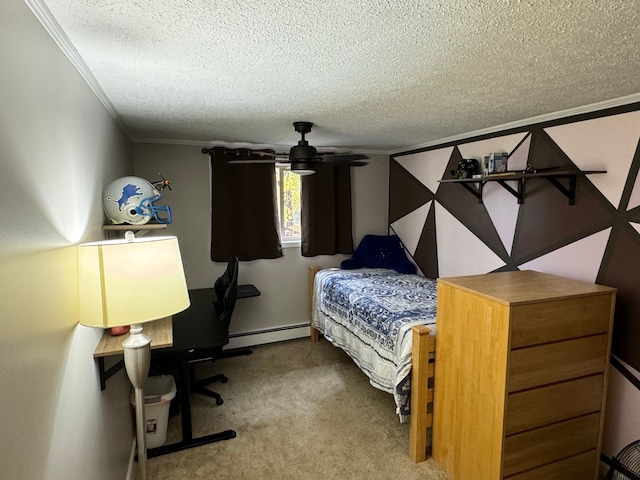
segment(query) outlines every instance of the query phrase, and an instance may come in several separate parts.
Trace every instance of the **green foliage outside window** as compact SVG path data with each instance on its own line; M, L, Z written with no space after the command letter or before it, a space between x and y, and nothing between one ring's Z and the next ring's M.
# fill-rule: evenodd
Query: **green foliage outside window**
M278 196L278 206L281 238L284 240L290 240L299 239L301 235L300 210L301 206L301 187L300 176L293 173L286 167L281 167L277 166L276 169Z

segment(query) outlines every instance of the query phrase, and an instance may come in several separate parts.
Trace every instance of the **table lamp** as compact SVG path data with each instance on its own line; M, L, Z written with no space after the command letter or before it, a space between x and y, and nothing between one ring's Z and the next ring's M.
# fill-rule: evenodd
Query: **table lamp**
M187 308L190 304L177 237L152 237L135 239L133 232L126 232L125 239L78 244L79 320L82 325L105 328L130 325L130 335L123 341L125 369L135 392L136 432L140 480L146 480L146 426L144 406L144 386L150 366L150 339L143 334L142 323L170 316Z

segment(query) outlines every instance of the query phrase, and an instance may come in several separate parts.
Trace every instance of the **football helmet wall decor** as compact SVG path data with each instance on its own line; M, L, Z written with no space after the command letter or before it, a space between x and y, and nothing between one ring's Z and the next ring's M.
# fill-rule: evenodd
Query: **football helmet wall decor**
M124 176L113 181L103 190L103 208L111 223L116 224L128 223L134 225L142 225L148 223L153 217L158 223L167 224L172 223L172 216L171 207L164 205L153 205L158 201L163 198L159 191L166 187L171 188L167 179L152 184L143 178L132 176Z

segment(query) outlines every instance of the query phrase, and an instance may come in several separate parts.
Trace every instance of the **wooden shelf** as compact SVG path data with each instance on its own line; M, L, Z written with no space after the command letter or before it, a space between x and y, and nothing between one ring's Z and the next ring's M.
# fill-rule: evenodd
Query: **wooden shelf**
M103 225L102 229L107 238L117 238L120 236L121 232L132 231L138 236L143 236L151 230L159 230L167 228L167 224L148 223L140 225L120 224L115 224Z
M173 342L172 317L166 317L154 321L148 322L143 324L143 331L145 335L151 339L150 349L171 347ZM123 340L127 338L128 334L116 336L112 336L106 328L93 354L94 358L116 355L124 353L124 349L122 345Z
M100 380L101 390L105 390L107 380L125 366L122 358L109 368L105 367L105 358L116 355L120 355L124 353L122 343L129 335L112 336L106 328L103 333L101 338L93 354L94 358L98 363L99 376ZM151 339L150 349L171 347L173 343L172 317L166 317L154 321L145 323L143 329L145 335Z
M488 175L476 178L452 179L443 179L438 181L441 183L456 183L462 186L476 197L482 204L483 188L487 182L496 182L517 198L518 204L524 204L525 188L525 180L533 178L543 178L547 180L563 194L569 199L569 205L575 205L575 196L576 176L581 175L600 174L607 173L606 170L573 171L563 170L555 170L550 171L531 173L512 173ZM570 183L567 188L558 180L565 179ZM505 182L517 182L516 190Z

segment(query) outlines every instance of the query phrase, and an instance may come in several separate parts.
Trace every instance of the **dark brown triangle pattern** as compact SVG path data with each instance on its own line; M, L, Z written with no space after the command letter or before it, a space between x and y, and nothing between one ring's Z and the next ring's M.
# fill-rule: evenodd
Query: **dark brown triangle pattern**
M640 205L626 212L636 181L640 181L640 141L626 180L619 208L612 206L601 192L584 176L576 176L576 205L570 206L567 198L546 179L531 178L526 180L524 202L519 208L511 257L506 254L493 223L486 210L477 198L458 184L440 184L435 199L507 263L501 270L517 269L518 265L544 255L610 227L611 233L596 282L618 288L616 306L612 352L636 369L640 371L640 349L638 343L640 336L640 234L629 222L640 223ZM396 162L392 162L390 188L390 224L433 199L433 194ZM533 128L528 161L534 168L557 167L571 171L580 170L542 128ZM439 275L434 202L431 206L413 258L425 275L435 278ZM457 147L453 151L443 178L452 178L451 172L462 157ZM568 179L559 181L568 187Z
M629 171L618 211L613 217L614 225L603 259L600 272L596 282L618 288L616 303L612 347L612 352L634 368L640 371L640 350L637 343L640 338L640 235L629 222L633 221L640 222L640 207L626 211L632 191L640 170L640 141Z
M507 262L508 255L485 207L473 194L465 189L462 185L454 183L441 183L436 194L436 200L444 207L499 256ZM457 147L453 150L452 155L443 178L454 178L450 171L455 169L462 157Z
M627 217L629 221L637 223L640 223L640 207L637 207L627 212Z
M434 198L434 194L429 189L398 163L395 159L391 159L389 174L389 223L391 224L420 207Z
M576 201L574 206L569 205L568 199L546 179L536 178L527 180L525 187L525 202L520 207L511 256L511 261L517 265L535 258L611 225L611 215L614 210L603 196L585 177L578 175L576 181ZM574 171L579 170L545 132L538 130L533 133L530 154L530 163L536 168L559 166L563 169ZM559 180L568 187L568 180Z
M640 296L639 292L640 280L640 234L627 224L615 229L611 236L597 282L606 285L614 286L618 289L616 299L612 353L621 358L635 369L640 371L640 350L637 343L640 338L640 322L638 317L640 310Z
M413 257L416 263L425 276L432 278L439 278L436 234L435 211L435 202L431 204L424 227Z
M619 209L622 213L629 208L630 199L635 186L640 180L640 140L639 140L628 176L621 200ZM636 222L640 221L640 206L637 206L626 212L628 219Z

